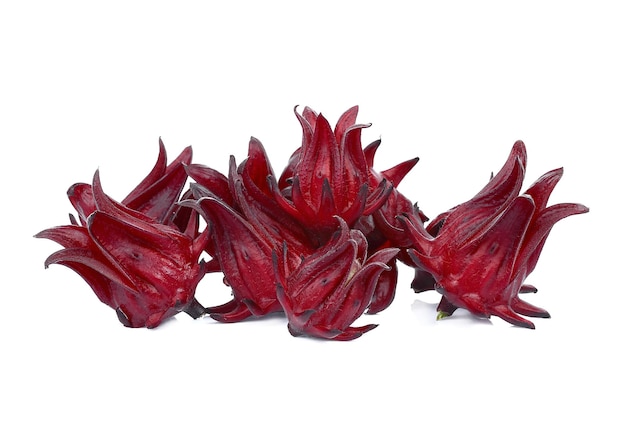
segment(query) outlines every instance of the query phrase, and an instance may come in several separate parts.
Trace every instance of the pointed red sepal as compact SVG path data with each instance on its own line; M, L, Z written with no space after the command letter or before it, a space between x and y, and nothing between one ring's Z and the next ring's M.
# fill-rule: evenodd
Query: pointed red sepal
M384 178L389 180L396 189L400 183L404 178L415 166L419 161L419 156L414 158L403 162L389 169L382 171L381 174Z
M339 118L336 125L335 130L335 138L337 143L341 143L349 128L355 124L358 114L359 108L357 104L344 112Z
M174 217L175 204L179 198L187 178L184 166L191 163L192 155L191 147L185 148L178 157L167 166L165 166L166 155L163 143L159 139L160 149L159 158L154 168L144 179L121 203L126 206L156 220L162 224L171 221Z
M367 309L366 314L376 314L381 312L389 307L395 298L396 289L398 278L398 270L396 261L392 261L389 265L390 269L382 272L377 282L370 304Z
M96 210L96 205L93 196L92 186L85 183L75 183L67 190L67 195L72 205L78 213L80 224L84 226L89 215Z
M550 314L545 310L520 299L519 297L514 297L510 303L512 310L521 315L533 317L546 318L550 318Z
M199 164L189 164L185 169L189 177L193 179L194 181L230 206L234 206L234 199L230 190L229 185L228 178L218 171L207 166Z
M241 318L240 311L242 302L249 309L250 315L261 316L281 309L280 305L276 299L272 255L272 247L268 240L263 239L255 229L234 210L218 199L210 197L206 197L199 200L195 206L208 222L217 260L228 284L232 289L234 299L238 301L234 306L237 310L236 317Z
M142 213L129 208L114 200L104 193L100 179L99 170L96 170L93 178L92 185L93 195L96 206L99 211L115 216L123 218L130 218L147 223L155 223L154 219L145 215Z

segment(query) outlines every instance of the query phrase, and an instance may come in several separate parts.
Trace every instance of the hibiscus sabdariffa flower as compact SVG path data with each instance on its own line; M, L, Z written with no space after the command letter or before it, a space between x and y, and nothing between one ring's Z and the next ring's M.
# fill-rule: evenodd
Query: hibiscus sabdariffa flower
M359 107L355 106L344 113L338 121L334 130L324 116L306 107L301 115L295 111L303 131L302 145L292 155L275 188L275 198L284 211L309 229L309 235L316 245L323 245L336 230L335 216L341 217L351 228L361 216L372 214L384 204L392 190L392 186L384 177L376 186L370 186L370 172L361 143L361 130L369 125L355 124Z
M545 242L554 224L565 217L588 212L588 208L580 204L566 203L546 206L550 195L563 173L562 169L553 170L540 177L530 188L520 195L526 164L526 150L523 142L518 141L514 145L504 166L474 198L449 210L438 217L426 228L409 216L400 217L414 243L414 249L409 252L418 266L418 271L431 273L432 279L417 279L414 283L416 291L435 289L443 295L438 308L439 317L451 315L457 308L464 308L479 316L495 315L515 325L534 329L534 324L522 316L539 317L549 317L549 313L518 298L520 293L536 291L534 287L524 284L526 277L534 270Z
M207 311L213 319L223 322L236 322L251 317L257 317L283 310L276 297L276 287L272 261L272 251L287 243L290 247L290 262L299 264L301 256L306 256L313 250L307 229L292 217L284 212L276 201L268 181L274 174L261 142L251 137L247 159L237 165L233 156L230 160L229 172L227 177L208 167L199 165L187 166L187 172L197 182L191 186L194 199L185 200L180 204L197 211L207 222L209 236L205 248L213 258L210 264L210 271L221 271L224 275L224 281L232 290L233 299L222 305L209 307Z
M197 285L205 273L204 262L199 260L207 234L196 236L195 217L187 212L184 219L177 219L178 199L187 177L183 165L191 161L191 148L186 148L177 159L167 166L164 145L160 143L159 159L150 174L121 202L116 202L103 192L98 170L94 176L92 185L80 183L69 188L68 195L78 214L78 219L71 217L71 224L44 230L34 236L53 240L65 248L53 254L44 262L46 267L52 264L64 265L76 272L87 282L100 300L115 310L120 321L127 327L156 327L164 320L182 311L196 318L204 314L204 309L194 297ZM186 232L181 232L177 224L183 225Z
M297 336L303 335L336 340L352 340L377 326L373 324L353 328L352 323L364 313L368 306L376 288L381 273L389 269L387 263L395 257L399 249L395 248L384 248L367 257L367 242L362 232L349 229L348 225L340 217L336 217L339 223L339 228L328 243L303 260L295 269L291 269L285 258L288 249L286 245L281 253L274 254L278 299L282 305L289 321L288 328L292 335Z

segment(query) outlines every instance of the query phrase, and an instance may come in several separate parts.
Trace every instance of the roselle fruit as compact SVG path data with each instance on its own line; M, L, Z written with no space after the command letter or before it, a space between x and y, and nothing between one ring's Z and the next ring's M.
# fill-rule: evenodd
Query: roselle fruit
M64 265L76 272L87 282L100 300L115 310L120 321L127 327L155 327L183 310L196 319L204 313L204 309L194 298L196 287L205 273L203 261L199 261L206 234L194 239L174 226L161 223L156 219L113 200L104 193L100 181L99 174L96 170L90 191L83 183L78 187L82 193L76 196L76 187L70 190L70 196L77 207L80 224L74 219L73 224L46 229L34 236L53 240L65 248L50 255L45 262L46 267L52 264ZM150 214L158 209L157 218L168 220L171 200L136 200ZM171 197L171 185L166 182L162 185L165 191L164 196ZM152 191L143 198L163 197Z
M214 259L211 263L211 271L223 271L225 283L231 287L234 299L224 305L209 307L207 311L213 319L224 322L237 322L252 316L256 317L283 310L276 298L274 275L272 263L272 251L288 243L290 263L294 265L298 263L314 249L308 230L290 215L285 213L276 201L270 182L274 174L262 144L253 137L249 143L248 157L240 164L236 164L235 158L231 156L228 177L206 166L192 165L187 167L187 173L197 182L191 186L194 200L184 200L181 205L194 209L206 220L210 234L205 249ZM218 266L212 266L214 260Z
M554 224L560 220L569 216L588 212L588 208L580 204L566 203L546 206L550 195L563 173L562 169L553 170L540 177L530 188L520 195L526 164L526 151L524 143L518 140L514 145L504 166L475 197L435 218L426 229L410 215L400 216L415 247L410 252L421 272L427 271L432 276L434 283L433 287L443 295L438 308L440 317L451 315L457 308L464 308L479 316L487 317L494 315L512 324L533 329L535 324L522 316L539 317L549 317L548 312L521 300L518 294L537 291L534 287L524 284L526 277L534 270L545 242ZM429 285L428 278L414 283L420 291L419 284Z
M337 216L339 227L327 244L303 259L300 265L294 269L290 269L286 256L287 245L282 252L274 252L274 264L277 282L277 296L287 316L289 332L296 337L302 335L335 340L352 340L377 327L373 324L357 327L351 326L354 321L363 314L369 304L376 287L378 279L382 272L389 269L388 263L393 260L399 249L395 248L381 249L371 256L367 257L367 241L363 233L357 230L350 230L346 222Z
M370 189L370 173L361 144L361 130L369 125L355 124L359 108L355 106L343 113L339 119L334 131L324 116L306 107L301 115L294 109L303 131L302 145L294 152L274 189L277 202L287 214L293 217L309 230L317 246L324 244L336 229L335 216L340 216L351 227L361 216L371 214L383 204L391 192L392 187L385 179Z
M206 232L211 235L207 242L224 275L224 282L232 289L233 299L223 305L206 308L212 318L221 322L237 322L253 316L258 317L283 310L276 297L275 281L273 273L272 254L273 247L270 241L265 237L237 211L218 198L211 196L205 192L204 196L197 200L187 200L181 203L198 211L207 222L208 226Z

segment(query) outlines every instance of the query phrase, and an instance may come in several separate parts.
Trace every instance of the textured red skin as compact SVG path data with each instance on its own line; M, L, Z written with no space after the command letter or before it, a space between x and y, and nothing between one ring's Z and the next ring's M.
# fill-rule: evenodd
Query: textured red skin
M188 202L188 206L196 207L209 224L210 241L213 245L215 256L225 277L225 282L232 288L233 300L223 305L206 308L212 318L222 322L237 322L252 316L261 316L282 310L276 296L274 278L272 274L272 245L269 240L261 236L258 231L235 210L215 197L204 197L195 202Z
M392 260L400 249L393 248L381 249L371 257L367 257L367 241L360 231L350 230L345 222L339 218L340 222L340 230L336 232L328 243L306 258L302 262L296 269L291 270L285 259L286 248L281 256L274 254L274 265L276 273L278 298L288 318L288 327L293 336L303 335L334 340L352 340L377 326L372 324L360 327L352 327L351 324L367 309L381 274L390 267L386 264Z
M588 208L580 204L566 203L546 207L548 198L563 172L561 168L546 173L523 194L519 194L524 176L526 160L526 151L523 143L519 140L514 145L505 165L475 197L437 217L426 229L410 215L401 218L415 247L410 253L421 275L416 274L415 287L425 291L431 283L424 275L424 271L430 273L435 283L433 287L444 295L438 309L443 316L451 315L457 307L464 308L479 316L497 316L514 325L530 328L534 328L534 324L521 316L549 317L549 313L518 298L520 293L537 291L534 287L523 285L524 280L534 270L547 236L555 223L566 217L587 212Z
M178 197L186 180L184 165L191 161L191 149L187 148L168 167L164 145L160 142L159 159L150 174L120 203L109 198L102 189L98 171L94 176L92 185L79 183L69 188L68 195L78 214L78 220L72 217L72 224L48 229L38 233L35 237L51 239L65 248L53 254L46 260L45 265L60 264L72 269L86 281L101 301L116 310L119 320L127 327L156 327L164 320L184 310L193 309L195 316L199 314L194 295L197 284L205 273L204 264L198 262L205 235L195 240L173 224Z
M352 227L361 216L371 214L385 202L393 188L385 179L370 190L369 183L369 170L361 144L361 130L369 125L354 124L359 108L355 106L345 112L338 121L334 131L324 116L318 115L309 108L305 108L302 115L295 111L303 131L302 146L294 152L288 165L274 186L276 200L285 212L292 216L308 229L317 247L325 244L337 227L335 216L339 216Z
M233 289L233 300L219 306L214 306L207 309L213 319L224 322L237 322L252 316L256 317L283 310L276 298L274 275L272 263L272 250L281 248L285 242L290 246L290 261L294 264L301 262L301 257L309 255L314 249L307 229L291 216L285 213L276 201L269 181L274 174L262 144L256 138L250 138L248 158L238 165L231 156L228 177L206 168L198 166L188 168L188 173L199 184L191 186L196 201L185 201L181 204L199 212L209 225L210 235L206 248L219 266L211 271L220 271L224 273L226 283Z

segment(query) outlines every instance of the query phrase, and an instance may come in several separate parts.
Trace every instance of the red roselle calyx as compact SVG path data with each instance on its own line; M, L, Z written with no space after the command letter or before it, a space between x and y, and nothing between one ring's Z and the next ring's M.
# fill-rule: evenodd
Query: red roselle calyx
M237 322L252 316L260 316L283 310L276 297L276 286L272 264L272 251L287 243L290 247L289 260L294 266L314 250L307 229L291 216L283 211L276 201L268 180L273 177L273 171L262 144L253 137L249 144L248 158L238 165L231 156L228 178L204 166L192 165L187 168L188 173L198 183L191 186L196 201L186 200L181 204L199 212L206 220L210 235L205 249L217 260L218 269L224 273L225 283L232 288L233 299L225 304L207 308L212 318L224 322Z
M182 164L191 159L191 149L187 149L169 166L165 166L165 151L161 142L159 160L150 175L121 203L112 200L102 189L98 172L94 175L93 184L76 184L67 192L78 213L78 221L72 217L72 224L48 229L38 233L35 237L51 239L65 248L53 254L45 261L46 267L52 264L64 265L78 273L90 286L101 301L116 310L119 320L127 327L156 327L164 320L183 310L196 318L205 312L194 297L196 287L205 272L203 263L199 258L206 235L192 239L193 229L183 234L174 223L178 197L186 178ZM187 214L187 223L192 229L194 220Z
M324 244L336 228L335 216L339 216L351 227L362 215L369 215L382 206L391 192L392 187L385 179L370 189L370 173L361 144L361 130L369 125L355 124L359 107L355 106L344 113L338 121L334 131L324 116L306 107L301 115L295 111L303 131L302 147L295 151L274 190L277 202L287 214L292 216L309 230L310 236L317 246Z
M518 294L536 291L534 287L522 283L534 269L548 235L554 224L565 217L588 212L588 208L580 204L562 203L547 207L547 202L553 189L562 176L562 169L552 170L541 177L524 193L519 195L524 176L526 161L526 150L523 142L517 141L514 146L504 166L476 196L469 201L457 206L438 217L425 229L411 218L401 217L414 243L415 249L410 253L417 264L432 275L437 290L443 295L438 309L441 317L450 315L460 306L479 316L495 315L515 325L534 329L534 324L522 316L539 317L549 317L549 313L520 299ZM418 286L415 290L430 289Z
M280 253L274 253L278 298L287 316L289 330L293 336L303 335L336 340L352 340L377 326L372 324L356 327L350 325L365 311L374 292L378 279L382 272L389 269L387 263L393 259L400 249L394 248L382 249L367 258L367 241L362 232L349 229L345 221L338 217L341 226L328 243L303 260L299 266L291 270L286 259L287 247Z
M282 310L276 297L275 282L272 273L272 246L268 239L264 238L242 215L222 201L214 197L206 196L196 201L185 201L184 204L197 210L207 221L209 226L207 231L210 235L209 243L223 273L225 283L232 288L233 299L224 305L206 308L213 319L224 322L237 322L252 316L261 316Z

